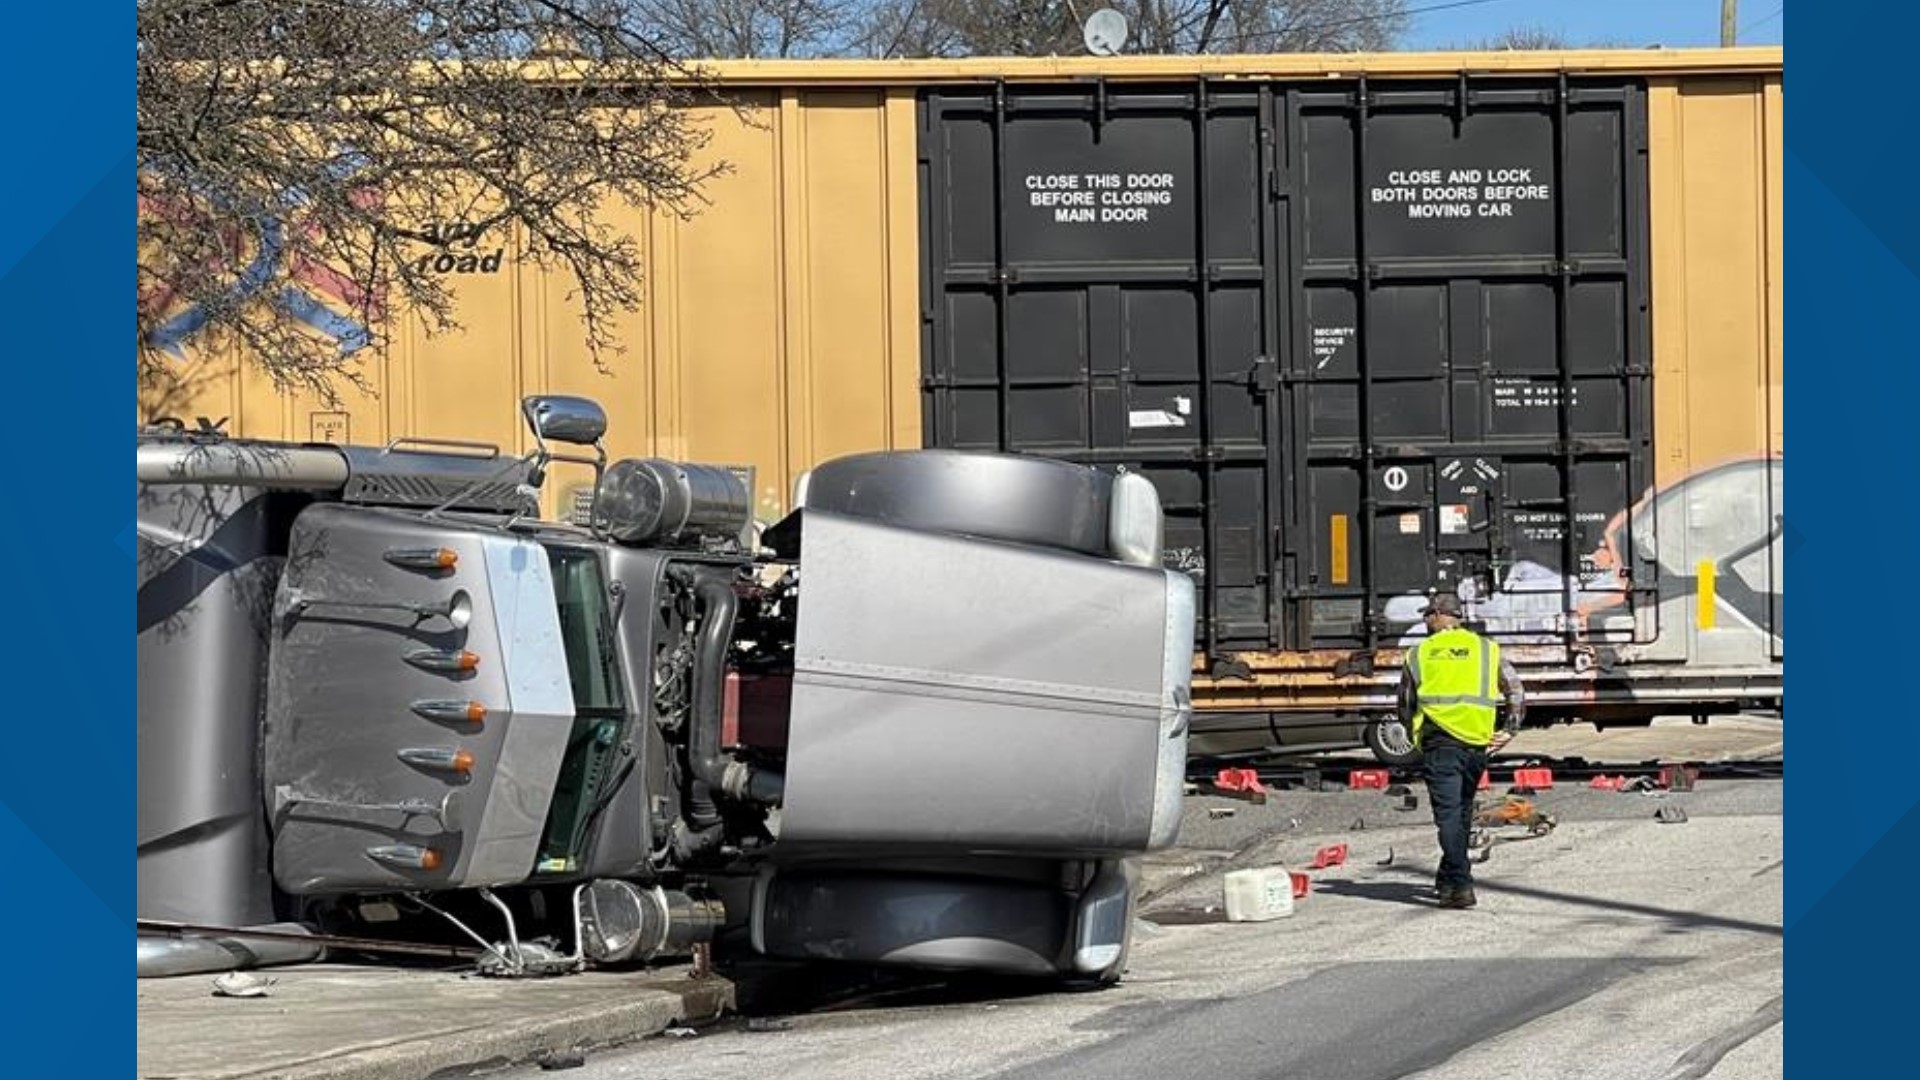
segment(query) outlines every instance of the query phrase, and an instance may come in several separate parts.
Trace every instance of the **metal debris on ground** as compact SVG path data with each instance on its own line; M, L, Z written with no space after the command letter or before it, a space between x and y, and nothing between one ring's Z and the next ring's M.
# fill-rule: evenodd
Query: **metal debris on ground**
M276 979L252 973L235 971L223 974L213 980L212 985L213 996L243 998L268 997L270 987L276 983Z
M515 944L511 942L500 944L476 961L475 973L483 977L504 978L549 978L575 973L582 969L581 959L561 952L553 939Z
M1394 806L1397 811L1409 811L1417 809L1420 804L1417 796L1409 792L1400 796Z
M1474 861L1484 863L1490 858L1492 848L1500 844L1536 839L1550 834L1558 822L1554 817L1537 809L1529 799L1509 795L1497 805L1476 811L1472 822L1477 827L1470 836L1469 847L1475 849ZM1524 834L1496 833L1497 829L1525 829Z
M667 1037L674 1038L687 1038L696 1036L698 1033L694 1028L688 1027L668 1027L661 1033Z
M1234 808L1228 807L1208 807L1208 816L1210 820L1218 820L1235 816L1237 812Z
M1363 831L1366 827L1366 822L1364 817L1357 817L1349 826L1349 831Z
M1392 865L1394 858L1394 849L1389 846L1385 857L1374 864L1377 866L1384 867Z
M1655 820L1661 823L1683 823L1688 820L1688 816L1682 808L1676 805L1668 805L1660 808L1656 811Z
M585 1055L577 1051L551 1051L537 1058L536 1064L542 1071L557 1071L584 1067L586 1063Z
M750 1032L782 1032L791 1030L793 1026L793 1020L786 1018L776 1018L754 1017L747 1020L746 1030Z

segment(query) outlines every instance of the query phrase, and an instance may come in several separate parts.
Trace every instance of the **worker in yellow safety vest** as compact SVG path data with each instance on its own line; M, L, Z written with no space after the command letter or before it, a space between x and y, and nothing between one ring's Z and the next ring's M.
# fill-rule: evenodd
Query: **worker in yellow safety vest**
M1462 909L1476 906L1468 849L1475 792L1490 755L1503 747L1525 718L1524 689L1512 664L1502 657L1499 645L1461 625L1461 605L1456 595L1438 594L1421 610L1428 635L1407 652L1400 687L1400 712L1423 759L1427 788L1443 857L1434 883L1440 907ZM1500 721L1496 684L1510 705L1504 723Z

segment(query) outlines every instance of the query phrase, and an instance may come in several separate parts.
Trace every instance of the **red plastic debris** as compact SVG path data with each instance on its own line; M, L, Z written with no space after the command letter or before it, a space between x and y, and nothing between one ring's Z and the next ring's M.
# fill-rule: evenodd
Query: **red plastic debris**
M1627 781L1624 775L1610 777L1602 775L1594 778L1591 782L1591 787L1596 790L1617 791L1623 790Z
M1383 790L1389 786L1391 776L1387 770L1371 769L1350 770L1349 787L1356 790L1373 789Z
M1535 790L1551 789L1555 785L1551 769L1545 768L1533 768L1531 769L1516 769L1514 773L1514 785Z
M1483 771L1477 786L1477 790L1484 791L1490 789L1492 785L1489 774Z
M1668 766L1661 769L1658 780L1659 786L1675 791L1692 791L1699 778L1699 769L1691 766Z
M1242 792L1263 800L1268 793L1255 770L1246 768L1238 769L1220 769L1213 784L1217 790L1224 792Z
M1311 879L1305 872L1289 871L1293 895L1295 899L1305 898L1309 893L1311 886Z
M1321 848L1315 854L1312 865L1312 869L1323 869L1344 864L1348 854L1348 846L1343 843Z

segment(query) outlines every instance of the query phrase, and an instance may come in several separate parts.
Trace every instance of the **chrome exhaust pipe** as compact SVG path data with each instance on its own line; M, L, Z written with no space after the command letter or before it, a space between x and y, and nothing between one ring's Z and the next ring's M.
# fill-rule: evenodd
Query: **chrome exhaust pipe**
M138 979L226 972L237 970L318 962L325 954L325 946L317 942L308 943L287 939L312 934L311 928L299 923L280 923L251 928L277 935L273 938L246 938L213 935L173 937L142 934L138 939L137 974Z

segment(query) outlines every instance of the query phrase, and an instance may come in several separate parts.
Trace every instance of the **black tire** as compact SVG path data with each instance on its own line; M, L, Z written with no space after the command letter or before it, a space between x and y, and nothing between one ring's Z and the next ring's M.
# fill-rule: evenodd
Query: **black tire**
M1029 456L933 450L864 453L835 459L813 469L804 500L808 508L884 522L898 527L1055 548L1104 558L1109 554L1108 517L1113 481L1109 474L1069 462Z
M1364 732L1364 739L1369 750L1379 762L1393 768L1407 768L1419 764L1422 755L1411 744L1411 733L1403 722L1396 717L1388 717L1368 722Z

